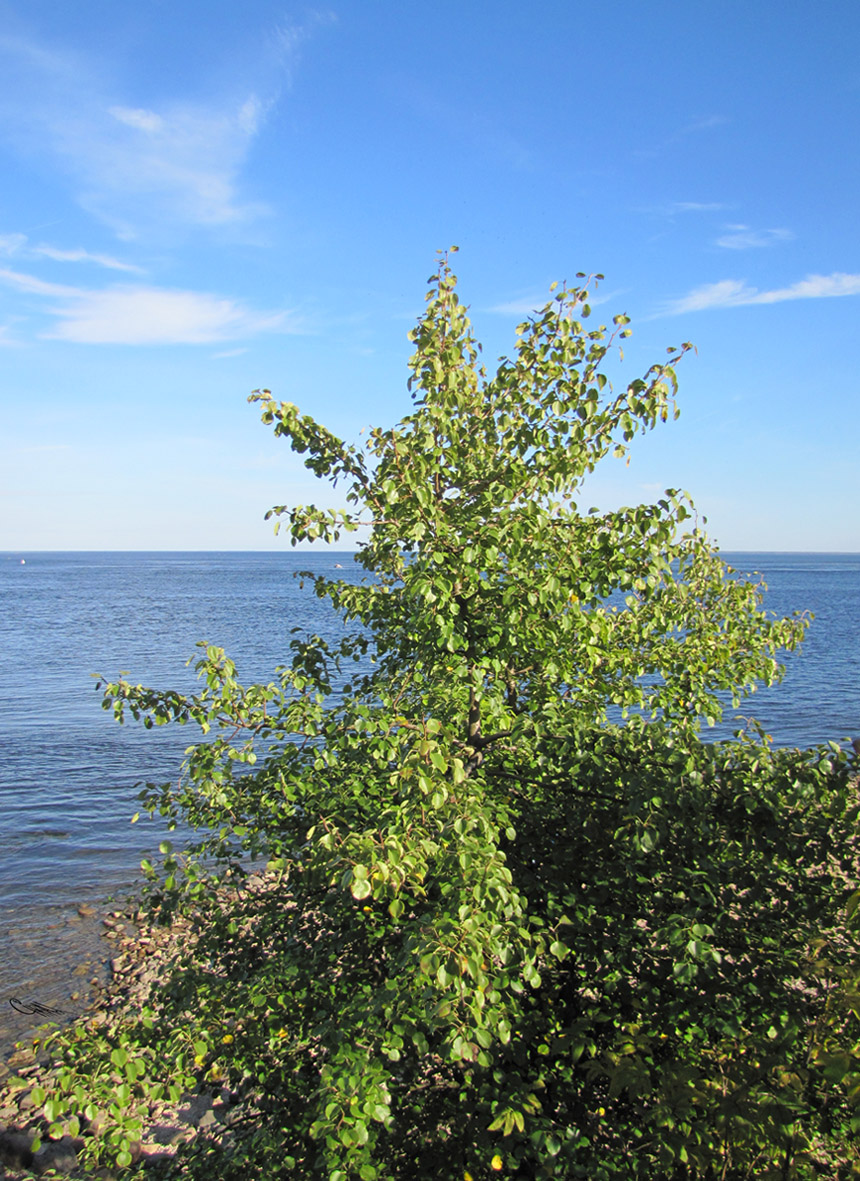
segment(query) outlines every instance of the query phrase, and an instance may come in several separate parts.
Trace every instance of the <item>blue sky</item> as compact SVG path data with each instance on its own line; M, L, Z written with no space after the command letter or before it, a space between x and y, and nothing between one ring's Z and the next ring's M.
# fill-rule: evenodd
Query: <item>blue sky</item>
M602 507L652 499L668 486L688 489L722 549L859 550L860 304L860 5L830 2L571 2L345 0L325 7L227 0L0 0L0 549L263 549L283 546L262 516L273 503L338 503L262 425L246 394L265 385L349 440L407 413L407 333L420 311L437 250L457 243L456 271L487 361L513 349L514 328L557 280L602 271L595 319L630 314L634 334L612 378L630 381L681 340L698 346L681 364L680 420L637 441L630 466L608 460L582 499Z

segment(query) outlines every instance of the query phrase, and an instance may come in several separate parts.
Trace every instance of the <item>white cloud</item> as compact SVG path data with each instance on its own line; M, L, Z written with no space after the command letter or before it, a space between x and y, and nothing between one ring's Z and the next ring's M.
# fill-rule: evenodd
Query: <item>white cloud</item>
M683 135L693 134L726 124L728 121L727 117L716 114L697 119L684 126L678 134Z
M701 202L680 201L669 204L669 213L682 212L709 212L722 211L730 207L720 202Z
M774 303L800 299L811 299L855 295L860 294L860 274L837 273L829 275L811 275L788 287L762 291L748 285L742 280L729 279L699 287L667 307L666 314L678 314L715 308L732 307Z
M56 296L78 295L78 289L64 285L47 282L26 274L0 267L0 281L19 290L29 294Z
M110 121L96 113L82 135L75 126L63 128L62 152L75 157L70 164L83 183L81 201L85 206L130 236L139 222L147 220L148 209L190 224L214 226L251 220L265 210L263 206L241 200L237 183L246 154L262 123L264 104L253 94L233 108L219 109L196 105L175 105L160 112L111 105L105 113Z
M81 343L149 345L172 344L205 344L244 337L267 331L291 331L291 324L286 313L259 313L245 307L239 302L205 293L142 287L113 287L102 291L81 293L72 300L53 309L60 322L50 334L51 338Z
M119 260L111 256L91 252L81 248L68 250L54 247L44 244L32 248L29 253L35 256L44 256L56 261L93 263L104 268L128 272L141 273L142 268Z
M109 114L122 123L142 131L153 133L161 131L163 127L163 120L153 112L141 109L133 109L117 106L109 107Z
M560 287L554 292L547 291L537 295L528 295L495 305L486 309L487 313L511 316L529 316L541 311L547 304L555 299L562 292ZM600 294L592 293L588 300L589 306L593 308L608 302L616 296L618 292L612 294Z
M337 24L338 20L336 13L329 9L307 9L303 20L280 24L275 30L274 39L275 46L283 64L288 70L300 47L320 28Z
M52 444L39 444L16 447L11 454L30 457L34 455L47 454L53 454L61 452L68 452L72 450L71 444L66 443L56 443Z
M34 246L29 245L28 235L20 233L0 235L0 252L9 255L20 254L28 258L46 257L56 261L93 263L104 268L128 272L141 273L141 268L104 254L91 252L82 248L66 249L57 247L44 243Z
M268 104L249 88L214 102L173 100L147 106L125 101L107 82L108 71L71 53L47 52L25 40L0 37L0 68L9 82L6 101L0 106L0 125L3 137L19 145L23 153L51 154L71 178L79 203L127 239L149 230L163 231L173 226L219 226L246 222L266 211L262 204L247 199L240 189L246 155L260 131Z
M237 116L238 127L249 136L255 135L259 129L265 112L263 105L257 97L252 94L239 109Z
M10 234L0 235L0 252L10 255L17 253L26 245L27 239L26 235L18 233Z
M209 344L235 340L265 332L297 333L304 330L298 318L286 311L266 312L249 308L239 301L207 293L136 285L112 285L98 291L46 282L33 276L0 267L0 282L26 294L56 298L60 300L46 311L56 319L53 327L41 335L46 338L80 343L148 345L175 344Z
M498 304L488 308L488 312L495 314L511 316L528 316L542 309L551 297L544 293L539 295L527 296Z
M655 157L674 147L691 136L695 136L725 124L729 121L724 115L715 114L696 119L684 125L669 135L659 143L650 148L635 149L634 155L642 157Z
M795 237L791 231L783 228L778 228L762 230L755 230L746 225L739 224L726 226L726 233L716 240L716 245L726 249L740 250L772 246L779 242L791 240Z
M860 294L860 274L837 273L828 276L812 275L787 288L757 294L753 302L760 303L770 303L796 299L834 297Z

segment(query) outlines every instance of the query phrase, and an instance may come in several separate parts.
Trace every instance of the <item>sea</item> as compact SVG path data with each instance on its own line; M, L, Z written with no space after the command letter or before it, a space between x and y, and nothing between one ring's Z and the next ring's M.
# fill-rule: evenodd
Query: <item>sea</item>
M201 641L223 647L235 662L241 682L270 681L277 665L288 661L291 642L307 631L337 640L344 626L300 572L357 580L364 576L351 552L45 552L0 554L0 1050L29 1031L51 1009L60 1023L84 1006L91 982L103 980L110 949L101 937L101 917L138 888L140 858L152 855L165 834L162 822L143 816L133 824L141 784L174 779L185 750L197 734L190 726L147 729L129 722L121 726L102 708L97 679L124 675L135 683L192 692L197 682L192 665ZM777 745L806 747L860 736L860 554L723 553L722 558L739 571L760 575L768 586L764 607L778 617L803 609L815 615L802 651L785 656L786 674L779 686L761 690L703 738L720 740L754 715Z

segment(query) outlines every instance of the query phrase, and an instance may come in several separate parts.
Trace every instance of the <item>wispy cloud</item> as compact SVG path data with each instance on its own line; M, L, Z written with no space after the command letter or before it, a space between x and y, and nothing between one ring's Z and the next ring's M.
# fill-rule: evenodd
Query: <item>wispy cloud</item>
M25 234L18 233L0 235L0 253L6 254L11 256L20 252L22 248L26 246L27 238Z
M243 200L239 192L239 173L263 120L264 103L252 94L235 107L222 110L190 105L176 105L160 111L112 106L95 117L81 135L75 127L64 129L62 150L82 183L80 203L119 230L122 236L132 237L150 207L176 220L196 225L217 226L248 221L266 211L262 204Z
M169 344L214 344L244 338L267 332L298 333L305 331L298 317L287 311L262 311L248 307L240 301L202 292L137 285L111 285L101 290L90 290L46 282L33 276L0 267L0 282L26 294L53 298L58 301L44 309L54 322L42 338L89 344L160 345Z
M511 300L494 305L485 309L488 313L509 316L528 316L540 311L561 292L560 287L554 294L547 290L539 294L521 296ZM618 295L617 291L613 293L593 293L588 302L590 307L597 307L610 301Z
M337 24L338 20L337 14L332 9L315 8L306 10L303 19L286 21L277 25L274 34L274 46L288 77L297 54L302 45L314 35L319 29Z
M741 280L729 279L699 287L680 299L669 304L663 314L670 315L721 308L775 303L801 299L812 299L856 295L860 294L860 274L837 273L829 275L811 275L787 287L764 291L760 291Z
M124 101L103 79L99 64L18 39L0 37L0 67L9 82L2 134L26 150L52 155L71 179L80 204L126 238L135 238L143 229L163 228L168 225L221 226L251 221L265 211L265 206L244 196L241 181L246 156L261 129L270 101L253 90L212 103L177 99L146 106Z
M30 456L44 454L53 454L63 452L68 452L72 450L71 444L66 443L44 443L17 447L13 449L13 454L25 456Z
M173 344L205 344L244 337L268 331L290 331L290 322L286 313L260 313L247 308L236 301L198 292L140 287L113 287L105 291L82 293L69 302L54 309L59 322L48 335L53 338L80 343L150 345Z
M63 249L43 244L31 248L30 253L35 256L46 257L56 261L91 263L107 269L136 273L142 273L142 268L132 264L119 260L112 256L88 251L81 248L75 249Z
M692 120L671 133L659 143L649 148L643 148L635 150L634 155L642 157L655 157L689 138L712 130L727 123L728 119L724 116L717 114L712 114Z
M488 313L509 316L528 316L542 309L548 301L548 297L546 293L520 297L509 301L500 303L487 308Z
M677 213L696 212L713 212L724 211L730 207L722 202L706 202L676 201L669 204L667 212L671 214Z
M0 268L0 280L10 286L25 293L31 294L55 296L73 296L80 293L77 288L48 282L27 274L4 268Z
M795 235L790 230L783 228L777 228L761 230L755 230L745 224L736 224L725 227L726 232L716 240L716 245L725 249L740 250L769 247L793 239Z
M701 117L692 121L681 128L676 137L681 137L705 131L720 126L725 125L728 121L727 117L719 114L712 114L712 115Z
M27 236L22 233L0 235L0 254L19 256L26 258L48 258L55 261L93 264L104 268L126 272L141 273L142 268L102 253L96 253L80 248L67 249L58 247L45 243L31 245Z

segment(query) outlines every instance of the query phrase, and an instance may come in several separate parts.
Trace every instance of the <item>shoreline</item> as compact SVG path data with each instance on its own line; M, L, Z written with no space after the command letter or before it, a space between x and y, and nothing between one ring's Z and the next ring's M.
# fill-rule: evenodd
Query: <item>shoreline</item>
M88 995L88 1004L59 1028L65 1028L78 1022L92 1032L110 1033L121 1026L128 1016L145 1005L180 949L186 951L196 944L198 928L196 916L175 916L169 925L161 926L149 921L136 900L122 910L115 908L99 920L104 927L101 938L110 940L104 987L93 986ZM32 1035L0 1056L0 1181L23 1181L53 1168L61 1176L80 1178L95 1176L111 1181L122 1171L100 1166L94 1173L78 1161L85 1140L67 1135L52 1141L47 1136L48 1121L30 1097L34 1087L41 1086L49 1093L58 1064L34 1027ZM134 1166L165 1165L180 1148L200 1135L223 1144L230 1138L232 1123L253 1113L254 1093L241 1096L227 1087L202 1081L174 1102L168 1099L142 1102L140 1112L143 1122L138 1141L131 1146ZM268 889L266 874L252 874L243 885L243 892ZM235 891L228 889L221 894L224 905L230 905ZM44 1139L35 1154L31 1151L34 1138L40 1131Z
M62 1028L72 1024L96 1005L110 982L110 962L115 942L120 939L140 905L128 882L123 890L78 902L68 901L40 909L34 923L32 910L12 908L0 918L0 934L4 947L4 968L0 981L0 1079L5 1077L7 1061L16 1053L16 1043L29 1040L46 1023Z
M41 944L39 958L20 956L20 968L4 981L0 1022L0 1082L8 1072L9 1061L17 1052L17 1044L31 1040L41 1026L50 1023L62 1028L80 1018L96 1002L109 980L110 944L104 941L113 922L111 907L117 904L105 902L100 906L81 904L60 922L48 924L27 941ZM12 939L27 928L20 924L3 933Z

